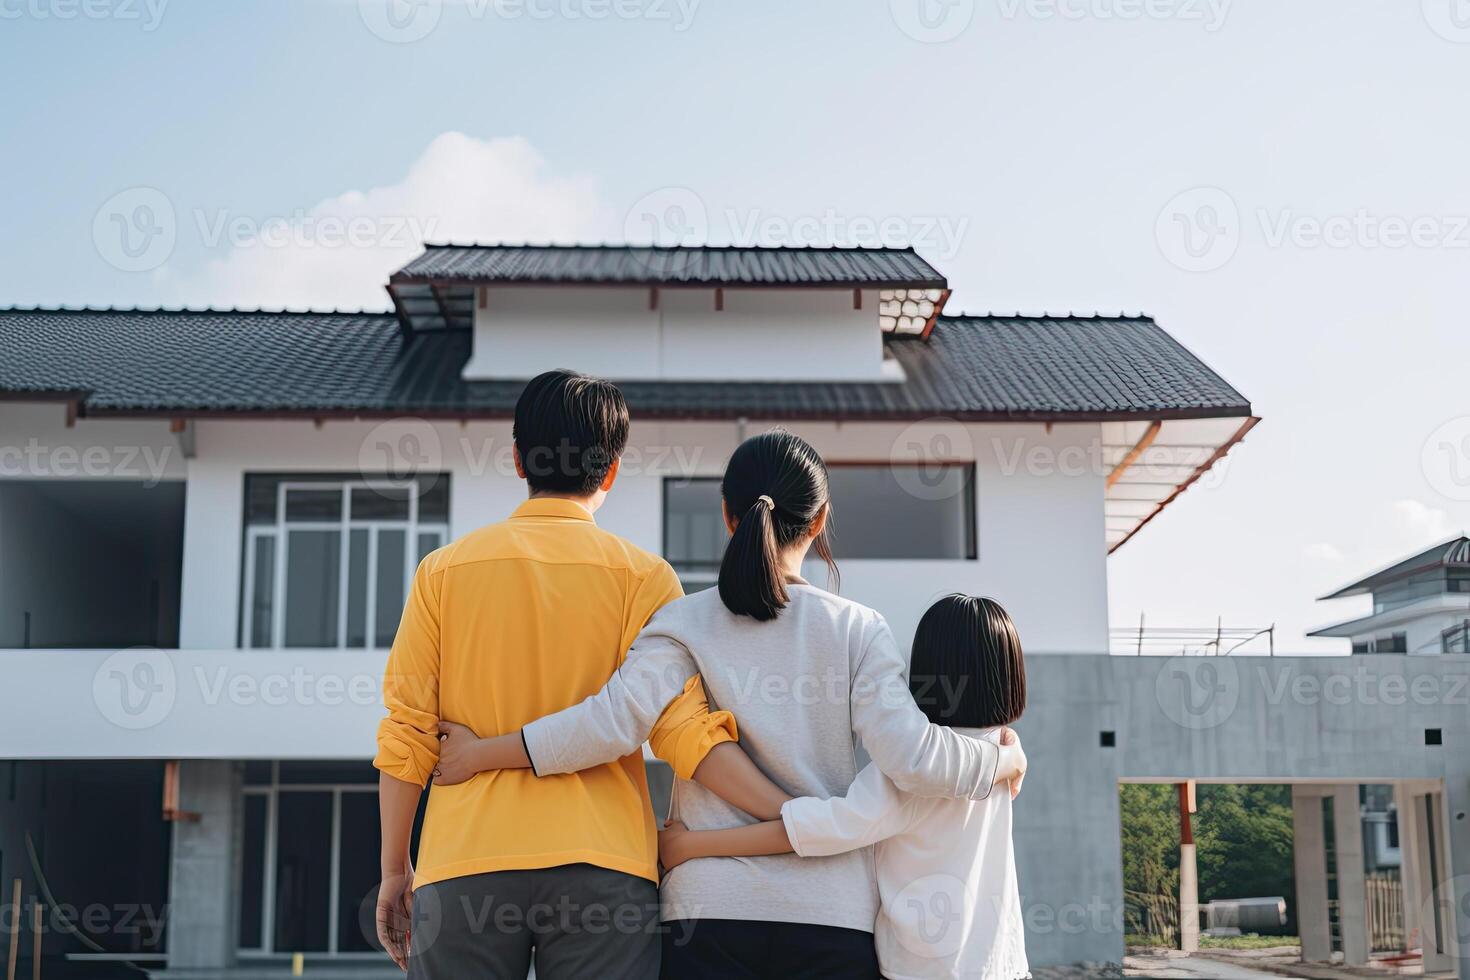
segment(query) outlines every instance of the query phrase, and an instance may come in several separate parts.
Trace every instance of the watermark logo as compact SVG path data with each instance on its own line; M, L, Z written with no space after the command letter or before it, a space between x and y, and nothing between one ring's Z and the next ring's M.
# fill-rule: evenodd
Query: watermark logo
M79 18L93 21L108 20L140 23L144 33L158 29L169 0L0 0L0 20L19 20L25 18L40 20L73 21Z
M1421 0L1421 8L1425 21L1438 36L1454 43L1470 43L1470 0Z
M1457 501L1470 501L1470 416L1460 416L1444 423L1434 430L1426 440L1421 451L1421 467L1427 481L1434 490L1446 498Z
M969 930L969 915L967 911L967 894L964 882L957 876L938 873L919 878L909 883L893 897L891 915L896 919L907 921L912 928L896 930L901 943L915 955L927 958L949 958L958 951Z
M1440 950L1454 958L1462 960L1470 957L1470 875L1460 875L1442 881L1423 903L1419 920L1423 934L1432 926L1438 934ZM1467 815L1460 813L1453 816L1456 821L1464 821Z
M629 208L624 220L624 240L631 243L644 243L659 246L678 246L703 244L708 240L709 230L708 212L703 199L694 191L686 187L664 187L643 195Z
M177 682L173 663L165 652L151 648L133 648L119 651L111 655L100 666L93 677L93 692L94 702L101 714L110 722L124 729L139 730L154 727L165 719L172 711L177 693Z
M891 15L895 23L904 34L917 41L924 43L943 43L954 39L964 32L975 18L975 0L890 0L889 5Z
M158 447L137 445L95 446L80 447L68 444L52 445L31 436L24 445L0 445L0 477L19 476L61 478L90 478L117 477L141 480L147 488L155 487L164 479L173 460L173 446Z
M437 473L443 469L444 455L438 432L432 424L422 418L394 418L374 426L360 444L358 456L358 471L363 474L385 474L392 480L408 480L420 474Z
M1227 721L1235 710L1239 700L1240 684L1237 665L1232 659L1225 657L1203 657L1175 656L1164 662L1156 676L1155 691L1157 702L1166 716L1181 727L1192 730L1212 729Z
M1231 0L998 0L1001 14L1005 20L1015 20L1022 16L1039 21L1118 21L1125 22L1145 20L1172 21L1201 24L1206 32L1213 33L1222 28L1229 13Z
M437 26L442 15L443 0L358 0L359 16L371 33L383 40L397 44L413 43L427 37Z
M1197 187L1178 194L1167 203L1157 216L1155 227L1156 241L1163 256L1176 267L1191 272L1206 272L1221 268L1233 258L1240 244L1241 226L1239 210L1233 197L1218 187Z
M92 230L93 242L100 256L111 265L124 272L146 272L157 268L167 261L173 251L177 236L177 223L174 207L169 198L156 188L139 186L126 189L114 195L102 204L94 216Z
M975 447L968 428L960 422L946 418L925 419L907 427L898 434L890 448L889 458L895 480L904 491L917 499L935 501L950 499L963 491L965 484L964 472L961 467L976 460Z

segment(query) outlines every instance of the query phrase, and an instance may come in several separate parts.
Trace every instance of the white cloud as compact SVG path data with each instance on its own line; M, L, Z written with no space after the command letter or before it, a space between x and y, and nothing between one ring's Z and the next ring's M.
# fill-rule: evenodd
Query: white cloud
M1421 542L1420 547L1426 546L1449 537L1453 532L1448 515L1444 510L1430 507L1417 500L1411 499L1401 499L1394 502L1392 506L1395 521L1411 540Z
M199 211L178 214L179 234L197 236L202 245L224 252L195 275L160 269L159 284L171 304L255 307L385 309L389 303L384 287L389 274L420 253L423 241L537 242L585 240L609 218L589 177L558 177L547 174L544 158L523 138L476 139L455 131L435 137L398 183L362 191L351 190L307 208L287 203L277 215L261 217Z
M1341 562L1344 557L1343 553L1336 547L1329 543L1323 542L1317 542L1307 545L1304 552L1308 558L1316 561L1331 562Z

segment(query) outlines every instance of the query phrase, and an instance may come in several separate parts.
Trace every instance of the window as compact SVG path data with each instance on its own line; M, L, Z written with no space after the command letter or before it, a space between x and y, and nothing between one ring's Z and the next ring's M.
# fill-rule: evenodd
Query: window
M1380 636L1374 642L1374 653L1407 653L1407 636L1405 632L1396 632L1387 636Z
M246 477L246 500L241 645L248 648L358 648L391 646L414 570L423 556L447 542L448 475L429 475L407 480L377 479L337 475L251 475Z
M716 582L727 536L722 514L719 478L671 479L664 482L664 556L679 574L686 593L711 587Z
M375 770L367 763L252 762L247 765L243 804L242 881L238 939L241 952L258 954L321 953L367 953L378 949L373 933L372 904L377 892L377 857L379 830Z
M965 560L977 557L974 466L966 464L933 466L846 465L833 463L829 468L833 507L833 548L836 559L935 560ZM707 588L715 583L727 536L721 514L720 478L669 478L664 483L664 556L679 573L687 592Z
M976 558L974 466L966 464L943 464L899 466L835 464L829 469L833 509L833 551L837 559L930 559L963 560Z

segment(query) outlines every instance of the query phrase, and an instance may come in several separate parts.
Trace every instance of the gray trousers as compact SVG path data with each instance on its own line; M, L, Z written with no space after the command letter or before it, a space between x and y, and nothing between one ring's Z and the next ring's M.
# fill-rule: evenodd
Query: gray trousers
M587 864L575 864L542 869L492 872L443 880L415 889L408 980L523 980L534 957L537 980L656 980L660 965L659 903L656 885L649 880Z

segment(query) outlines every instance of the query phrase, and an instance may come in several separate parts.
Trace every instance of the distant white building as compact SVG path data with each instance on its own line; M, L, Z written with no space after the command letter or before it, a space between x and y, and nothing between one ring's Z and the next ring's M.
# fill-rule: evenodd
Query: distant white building
M1461 535L1398 562L1323 597L1323 601L1371 594L1373 607L1370 615L1323 627L1308 635L1323 637L1341 637L1350 640L1353 653L1395 653L1417 655L1453 653L1470 653L1470 538Z

